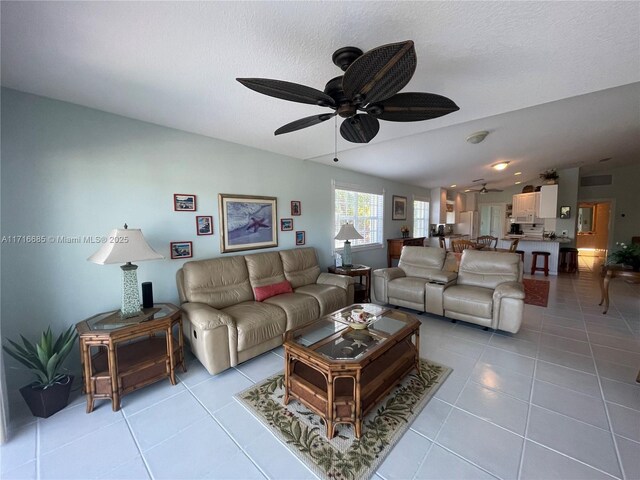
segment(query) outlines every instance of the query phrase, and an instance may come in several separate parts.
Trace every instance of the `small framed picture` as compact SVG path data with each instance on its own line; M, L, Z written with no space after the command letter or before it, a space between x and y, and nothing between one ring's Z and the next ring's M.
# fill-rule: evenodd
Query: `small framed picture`
M407 220L407 197L392 195L392 220Z
M191 194L174 194L174 211L196 211L196 196Z
M563 219L567 219L571 218L571 207L569 206L561 206L560 211L560 218Z
M197 235L213 235L213 216L196 216Z
M291 218L282 218L280 221L280 225L281 231L292 231L293 229L293 219Z
M294 216L300 216L301 214L301 202L299 201L291 201L291 215Z
M305 231L296 231L296 245L305 245L306 241L306 236Z
M181 242L170 242L171 257L172 259L191 258L192 256L192 241L183 241Z

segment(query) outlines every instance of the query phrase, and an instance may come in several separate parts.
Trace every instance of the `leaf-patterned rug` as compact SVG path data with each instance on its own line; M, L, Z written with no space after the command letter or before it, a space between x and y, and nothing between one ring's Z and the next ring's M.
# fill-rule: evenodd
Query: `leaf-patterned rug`
M338 479L360 480L372 477L378 467L452 370L421 358L421 371L409 373L364 419L361 438L356 440L352 425L337 424L334 439L327 440L323 419L293 398L286 407L283 403L284 391L284 373L277 374L235 395L237 399L304 463L320 478L333 480Z

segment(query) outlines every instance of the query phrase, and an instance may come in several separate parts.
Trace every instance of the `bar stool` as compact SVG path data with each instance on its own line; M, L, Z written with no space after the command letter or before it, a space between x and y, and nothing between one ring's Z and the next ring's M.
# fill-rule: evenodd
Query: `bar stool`
M579 252L577 248L569 247L562 247L560 249L559 270L564 271L568 273L576 273L578 270L578 254Z
M531 275L534 275L536 271L544 271L544 275L548 277L549 271L549 261L550 253L548 252L536 251L532 251L532 262ZM544 257L544 267L537 267L537 259L538 255Z

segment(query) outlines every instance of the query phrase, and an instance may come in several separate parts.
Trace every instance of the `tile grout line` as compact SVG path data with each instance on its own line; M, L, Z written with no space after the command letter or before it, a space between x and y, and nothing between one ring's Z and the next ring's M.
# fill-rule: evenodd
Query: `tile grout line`
M622 478L627 479L620 452L618 446L609 410L605 396L603 387L597 364L588 332L587 333L587 337L589 340L589 344L591 351L598 384L609 428L609 432L612 438L614 450Z
M152 480L156 480L153 474L145 456L142 450L138 440L132 427L130 424L129 419L126 413L122 409L122 415L125 422L132 438L135 444L141 459L142 459L144 465L148 476ZM114 469L110 470L113 471Z
M233 443L237 446L238 450L242 452L252 465L254 465L259 472L267 479L269 479L269 477L266 473L251 457L248 453L238 442L224 426L220 422L215 416L213 412L206 406L202 402L189 386L185 385L185 388L192 396L204 409L216 424L220 426L220 427ZM219 410L234 402L236 400L232 398L232 402L220 408ZM250 379L253 385L256 383ZM242 373L234 367L239 373ZM246 375L242 375L247 378Z

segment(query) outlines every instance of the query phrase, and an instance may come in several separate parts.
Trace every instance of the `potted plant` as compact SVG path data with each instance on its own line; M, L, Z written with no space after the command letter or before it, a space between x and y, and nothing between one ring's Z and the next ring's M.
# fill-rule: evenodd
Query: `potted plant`
M2 346L5 351L35 374L37 380L19 389L22 395L34 416L46 418L67 406L73 380L73 376L62 372L63 364L75 342L77 335L74 326L71 326L54 341L50 326L41 336L39 342L33 344L21 335L23 346L8 339L9 345Z
M402 238L408 238L409 236L409 227L405 225L404 225L399 229L401 230Z
M619 250L612 252L609 256L610 263L621 264L631 267L635 271L640 271L640 244L635 244L628 245L622 242L615 244L620 246Z
M549 185L557 184L557 179L558 181L559 176L555 169L551 169L545 171L539 175L541 179L543 179L544 180L546 184L551 184Z

